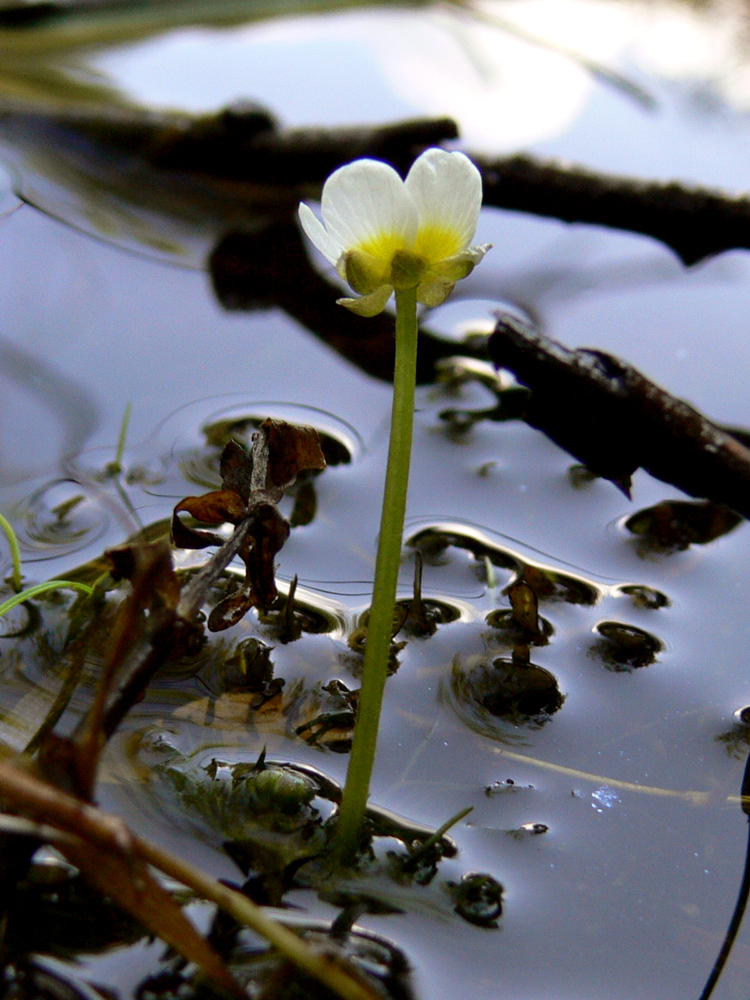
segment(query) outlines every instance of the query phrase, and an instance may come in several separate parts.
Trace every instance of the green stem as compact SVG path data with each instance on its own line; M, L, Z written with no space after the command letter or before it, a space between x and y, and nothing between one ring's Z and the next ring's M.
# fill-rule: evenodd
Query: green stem
M20 550L16 534L9 521L0 513L0 525L7 538L11 554L13 568L10 580L11 587L16 591L20 591L22 587L21 557Z
M334 842L334 855L340 862L351 863L357 855L375 754L380 713L388 666L396 592L400 563L411 451L416 371L417 335L416 289L396 291L396 352L389 452L380 528L372 603L368 620L362 679L353 744Z
M78 581L50 580L31 587L0 604L0 617L16 606L32 598L52 590L61 589L68 589L75 590L90 596L93 592L93 587Z

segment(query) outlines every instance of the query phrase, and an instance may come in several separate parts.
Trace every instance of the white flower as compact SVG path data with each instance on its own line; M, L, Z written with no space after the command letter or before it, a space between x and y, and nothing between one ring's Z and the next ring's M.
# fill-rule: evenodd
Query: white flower
M299 217L305 233L360 297L337 300L358 315L371 316L381 313L394 290L417 287L417 301L432 307L444 302L458 280L467 276L489 249L489 245L471 246L481 209L482 189L480 172L464 154L435 148L425 151L413 164L405 181L387 163L363 158L336 170L325 182L321 202L322 224L306 203L299 206Z

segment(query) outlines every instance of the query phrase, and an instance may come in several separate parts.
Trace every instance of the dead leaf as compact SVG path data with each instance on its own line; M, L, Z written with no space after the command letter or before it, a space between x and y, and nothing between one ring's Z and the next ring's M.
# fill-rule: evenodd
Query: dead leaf
M317 430L309 426L292 424L287 422L268 418L264 421L260 429L266 436L268 442L269 460L266 483L268 487L277 487L285 490L292 484L301 472L311 470L323 470L326 466Z
M222 451L220 462L220 473L225 490L235 491L247 504L252 488L252 475L253 463L243 447L234 440L229 440Z
M223 488L200 497L187 497L174 507L172 523L172 539L180 547L201 548L217 544L223 547L215 558L215 568L208 567L203 578L205 592L231 559L229 552L242 558L246 568L245 584L212 609L208 622L210 631L220 631L235 625L253 605L268 609L277 598L274 558L289 536L290 525L275 506L300 472L323 469L326 465L317 431L313 427L300 426L268 418L253 436L252 452L250 457L237 442L230 440L223 450L220 463ZM185 511L203 523L215 525L227 522L235 524L235 535L226 543L215 534L194 529L185 525L177 515ZM195 592L185 604L196 608L199 595Z
M245 994L219 955L187 918L180 907L151 874L144 860L136 854L123 857L74 837L59 845L60 852L80 870L86 879L104 895L110 897L123 909L189 961L194 962L225 994L246 1000Z

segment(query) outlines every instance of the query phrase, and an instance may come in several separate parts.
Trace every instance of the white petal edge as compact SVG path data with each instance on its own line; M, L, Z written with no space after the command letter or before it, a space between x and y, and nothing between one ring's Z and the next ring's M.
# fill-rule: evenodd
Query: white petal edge
M360 159L335 171L325 182L321 203L321 211L327 232L346 250L360 247L386 233L392 233L401 237L405 249L414 243L418 225L417 211L398 173L390 166L380 161L368 159Z
M476 231L482 200L482 183L479 171L469 158L460 152L449 152L433 147L421 154L413 164L405 181L405 186L417 207L420 225L426 224L444 226L456 232L462 248L468 247Z
M309 206L305 203L300 203L298 211L299 220L305 233L313 244L332 264L336 265L342 253L342 248L338 243L328 232Z

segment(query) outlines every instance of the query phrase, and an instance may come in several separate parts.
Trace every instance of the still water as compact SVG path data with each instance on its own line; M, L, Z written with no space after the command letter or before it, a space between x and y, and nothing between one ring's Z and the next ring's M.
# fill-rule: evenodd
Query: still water
M570 456L523 423L479 420L464 431L445 414L493 406L489 366L480 379L419 388L406 541L438 532L451 543L425 553L424 593L457 611L431 638L408 640L387 686L372 801L434 828L468 805L475 808L452 832L460 852L423 891L380 887L404 913L363 916L359 923L398 944L413 965L416 994L429 999L480 996L525 1000L680 1000L699 995L730 919L744 860L748 824L738 802L747 730L732 715L749 701L747 596L750 537L745 524L707 544L670 552L646 551L624 527L628 515L681 494L639 471L630 503L610 482L575 480ZM228 223L220 214L175 221L155 191L101 198L101 185L85 191L59 169L75 144L45 148L46 134L6 122L3 156L12 186L0 204L0 508L19 530L27 579L63 576L139 528L167 518L181 497L211 488L216 478L203 429L219 421L276 415L314 425L340 443L347 459L316 478L317 510L311 523L296 528L277 559L282 590L296 573L304 600L331 618L331 630L279 645L253 613L223 637L228 643L256 637L270 646L275 675L310 698L333 678L356 687L357 660L345 641L370 599L391 389L336 352L279 307L229 310L217 299L205 259ZM731 20L675 5L520 1L482 7L499 25L450 11L368 10L210 30L191 27L94 55L91 63L144 106L208 112L240 98L257 100L290 125L383 122L411 115L455 115L466 152L530 151L600 169L742 190L750 186L750 126L743 88L748 62ZM686 270L666 248L644 237L485 209L476 239L495 248L454 300L424 319L430 330L454 339L491 328L496 309L519 309L568 346L591 346L620 355L721 424L750 426L750 257L735 250ZM197 767L213 758L253 761L265 745L270 758L312 765L342 783L347 756L294 736L279 717L247 724L247 706L211 687L211 645L198 663L159 678L107 751L97 795L100 803L220 877L239 877L216 832L162 800L163 790L143 765L150 748L167 745ZM563 581L539 608L550 627L549 643L532 649L532 662L552 673L565 699L544 723L499 719L465 692L510 650L485 616L509 605L504 588L524 565ZM5 739L20 748L39 725L59 682L32 643L0 638ZM497 928L472 927L454 912L448 883L471 871L489 873L504 885L504 911ZM618 666L606 657L611 622L639 628L655 641L653 663ZM744 927L715 995L718 1000L747 1000L750 928ZM91 960L88 976L126 992L138 982L130 953L116 950ZM98 475L112 459L127 404L133 404L121 476L116 483ZM288 897L312 917L336 912L309 888ZM415 547L406 545L402 594L411 592ZM68 729L90 697L90 679L73 700ZM633 586L660 594L651 606L634 598ZM620 86L614 70L637 86L639 97ZM0 545L0 572L10 572L10 554ZM152 949L142 949L144 970L155 961ZM59 505L82 495L65 515Z

